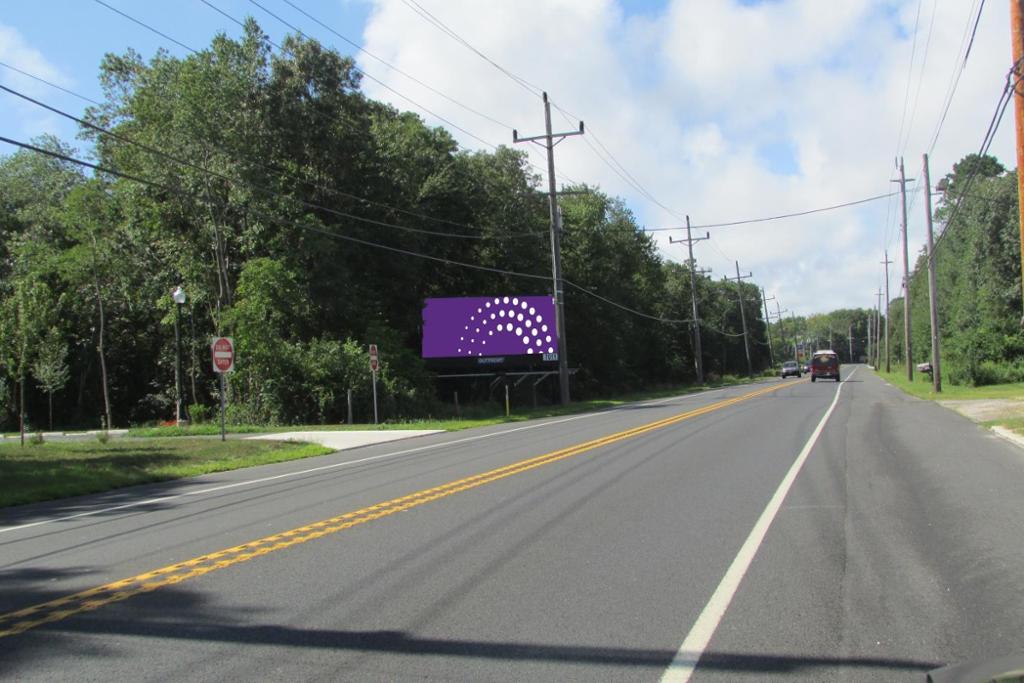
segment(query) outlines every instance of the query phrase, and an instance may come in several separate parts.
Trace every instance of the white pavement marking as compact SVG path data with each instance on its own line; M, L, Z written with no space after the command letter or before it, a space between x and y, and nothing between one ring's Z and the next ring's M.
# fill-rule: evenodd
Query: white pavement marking
M243 437L247 440L299 441L319 444L337 451L369 445L373 445L443 432L445 430L393 430L353 431L303 431L274 433Z
M699 661L731 602L791 487L837 405L844 383L838 383L834 399L780 484L770 501L762 513L714 592L680 647L673 660L661 678L661 683L687 683L696 669ZM847 381L855 374L855 369Z
M413 453L465 443L592 417L620 408L609 409L516 428L393 452L370 457L249 480L211 487L178 494L134 501L114 506L104 507L73 514L39 520L34 522L0 528L0 534L58 522L93 516L193 496L205 495L219 491L314 473ZM679 399L686 399L720 392L732 387L724 387L719 389L641 403L648 405L656 405Z

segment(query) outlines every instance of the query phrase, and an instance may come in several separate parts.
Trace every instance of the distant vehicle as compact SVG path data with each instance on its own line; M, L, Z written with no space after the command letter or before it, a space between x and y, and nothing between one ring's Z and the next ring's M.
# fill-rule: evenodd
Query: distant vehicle
M785 378L789 376L795 376L799 378L802 375L800 365L795 361L787 361L783 363L781 371L781 378Z
M801 367L803 372L808 373L811 371L811 361L809 360L804 363L803 363Z
M811 382L814 382L818 377L835 379L837 382L841 381L840 374L840 366L837 354L831 350L820 350L813 353L810 365Z

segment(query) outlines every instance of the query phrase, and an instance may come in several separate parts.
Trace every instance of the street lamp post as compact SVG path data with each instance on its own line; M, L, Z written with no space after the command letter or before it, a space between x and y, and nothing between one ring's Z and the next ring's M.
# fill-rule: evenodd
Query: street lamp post
M175 399L175 420L178 427L182 426L182 388L181 365L180 332L180 314L181 308L186 302L186 295L184 289L179 285L172 292L172 298L175 304L175 384L176 388Z

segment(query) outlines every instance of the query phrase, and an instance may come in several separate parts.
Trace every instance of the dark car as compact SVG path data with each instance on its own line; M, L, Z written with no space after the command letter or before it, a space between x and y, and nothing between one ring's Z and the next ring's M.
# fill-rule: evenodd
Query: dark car
M787 361L783 363L781 370L781 377L784 378L791 376L801 377L802 373L799 364L795 361Z
M810 365L810 369L811 381L814 382L818 378L828 378L836 380L837 382L841 381L840 372L840 366L837 354L831 350L821 350L815 352L812 357Z

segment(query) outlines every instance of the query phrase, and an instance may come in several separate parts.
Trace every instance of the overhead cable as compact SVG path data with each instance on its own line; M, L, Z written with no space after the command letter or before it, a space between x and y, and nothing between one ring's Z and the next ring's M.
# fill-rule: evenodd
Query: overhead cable
M502 239L509 236L470 235L429 230L399 225L356 215L312 202L287 196L278 191L238 179L178 157L160 149L139 141L58 109L0 84L0 89L24 100L75 122L80 125L117 140L140 148L149 153L236 185L254 189L266 195L280 197L291 200L310 208L364 223L416 233L440 237L483 240L481 239ZM533 233L519 233L515 236L535 236L545 233L539 232Z
M550 282L550 276L526 273L465 262L383 244L350 236L298 221L288 221L288 225L329 237L408 256L475 270L515 277ZM0 135L0 141L23 149L92 169L96 171L135 182L181 196L191 198L186 191L135 175L122 172L104 165L91 163L65 154L8 138ZM636 315L660 322L672 324L690 322L687 320L672 320L646 314L597 294L580 285L563 278L564 283L592 297ZM285 220L273 219L280 224L285 224Z

